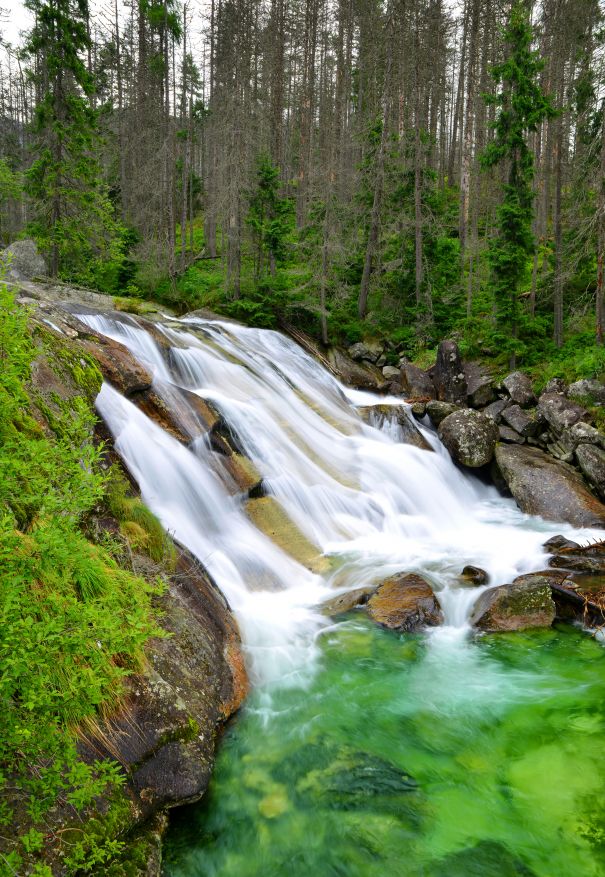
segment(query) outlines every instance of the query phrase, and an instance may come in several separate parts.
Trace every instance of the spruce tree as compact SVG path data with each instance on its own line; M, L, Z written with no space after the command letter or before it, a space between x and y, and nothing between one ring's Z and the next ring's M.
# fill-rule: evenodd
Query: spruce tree
M92 106L93 81L82 58L90 42L87 34L88 0L27 0L26 5L34 15L35 21L25 50L33 60L37 98L33 126L33 144L34 160L26 176L26 188L35 205L36 219L32 229L42 247L49 254L51 275L61 273L74 276L96 256L105 256L116 231L112 208L102 181L100 165L97 157L100 146L97 114Z
M289 199L281 196L279 190L279 170L272 163L268 155L261 155L257 161L256 187L251 196L246 221L252 231L255 251L255 274L257 281L265 274L268 268L271 275L275 275L277 265L284 260L287 250L287 236L291 228L292 212L292 204Z
M490 243L489 256L491 283L495 300L497 329L502 348L508 351L511 367L515 365L519 324L519 291L529 265L529 258L535 249L532 228L534 193L534 156L528 144L528 135L536 130L542 120L555 114L550 99L541 91L538 76L543 64L532 49L532 31L526 6L517 0L512 7L504 35L507 52L505 59L492 69L492 76L500 87L498 93L491 99L498 107L494 128L495 136L483 152L481 160L484 167L504 166L506 176L502 188L502 199L497 212L498 233Z

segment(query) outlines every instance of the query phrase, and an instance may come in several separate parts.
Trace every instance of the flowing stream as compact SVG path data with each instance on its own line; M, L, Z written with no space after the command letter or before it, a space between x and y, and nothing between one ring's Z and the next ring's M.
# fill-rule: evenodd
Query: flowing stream
M169 837L166 873L175 877L298 875L539 875L543 877L605 875L605 823L602 803L605 683L602 646L572 629L474 639L467 619L480 589L461 586L458 576L468 562L486 569L492 586L546 565L543 542L556 531L575 538L591 535L529 517L474 477L458 471L428 425L420 427L432 451L404 444L398 419L402 401L349 390L293 342L278 333L201 319L165 320L148 331L133 318L84 313L78 317L99 332L121 342L154 374L154 389L168 407L199 421L190 393L205 400L219 413L234 442L262 477L263 490L285 521L285 537L272 539L258 514L259 503L238 490L222 456L213 449L203 424L186 447L107 384L96 402L146 502L170 532L201 560L228 599L240 624L254 691L222 747L211 791L204 803L177 816ZM395 636L354 617L335 625L317 609L324 599L402 571L418 571L430 581L444 610L445 625L427 634ZM359 411L379 403L384 408L366 423Z

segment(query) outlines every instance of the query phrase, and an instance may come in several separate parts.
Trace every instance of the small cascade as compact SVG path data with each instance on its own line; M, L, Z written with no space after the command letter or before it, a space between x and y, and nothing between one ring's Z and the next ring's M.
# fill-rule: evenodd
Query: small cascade
M312 667L317 634L329 624L316 608L325 598L402 571L418 572L430 579L445 614L445 629L436 636L463 635L474 602L483 589L462 586L459 573L469 562L486 570L492 587L546 564L542 544L552 533L573 531L526 516L494 489L457 469L429 426L419 427L432 451L402 443L394 419L384 418L381 426L366 424L358 411L378 404L402 411L402 399L349 390L295 343L277 332L200 319L165 320L147 328L135 318L86 313L77 316L94 330L124 344L154 375L154 389L169 409L192 407L188 399L198 397L212 406L262 478L263 495L271 498L323 561L308 568L263 532L250 512L248 495L235 493L220 458L203 426L187 447L173 437L107 384L98 396L98 409L113 434L116 448L140 486L145 501L171 533L202 561L237 613L255 681L297 678ZM189 422L195 422L195 412L189 409Z

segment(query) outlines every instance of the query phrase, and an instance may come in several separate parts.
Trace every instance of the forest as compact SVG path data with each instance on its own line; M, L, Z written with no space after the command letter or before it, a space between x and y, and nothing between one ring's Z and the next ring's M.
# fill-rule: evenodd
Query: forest
M533 367L555 359L570 378L597 372L602 366L605 231L604 10L599 0L554 0L513 4L469 0L451 5L438 0L270 0L211 0L207 8L165 0L90 5L84 0L26 0L31 25L19 41L2 41L0 63L0 236L6 245L17 236L32 236L48 258L51 275L128 299L153 298L185 310L204 306L262 326L295 325L324 340L352 343L366 337L388 338L400 355L419 359L445 336L456 337L466 354Z

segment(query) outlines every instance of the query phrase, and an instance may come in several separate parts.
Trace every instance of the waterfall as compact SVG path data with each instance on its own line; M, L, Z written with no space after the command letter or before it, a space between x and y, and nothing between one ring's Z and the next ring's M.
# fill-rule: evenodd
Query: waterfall
M472 606L482 588L461 587L458 576L466 563L486 569L491 586L508 582L520 574L545 567L544 541L556 531L571 535L575 531L522 514L511 500L501 498L495 489L456 468L430 427L419 426L432 451L402 443L395 419L383 418L381 427L364 422L358 409L379 404L401 411L402 399L349 390L300 347L280 333L203 319L165 320L149 331L133 317L83 313L77 317L97 332L121 342L154 375L154 389L169 407L188 408L187 391L211 403L262 477L263 493L273 498L323 562L307 568L257 527L246 506L247 496L238 493L203 427L186 447L106 383L96 403L115 440L115 446L140 487L143 498L169 532L201 561L224 593L238 617L253 679L258 683L272 679L297 680L314 665L317 635L331 623L317 609L323 599L402 571L419 572L430 581L444 610L445 624L441 637L464 634Z

